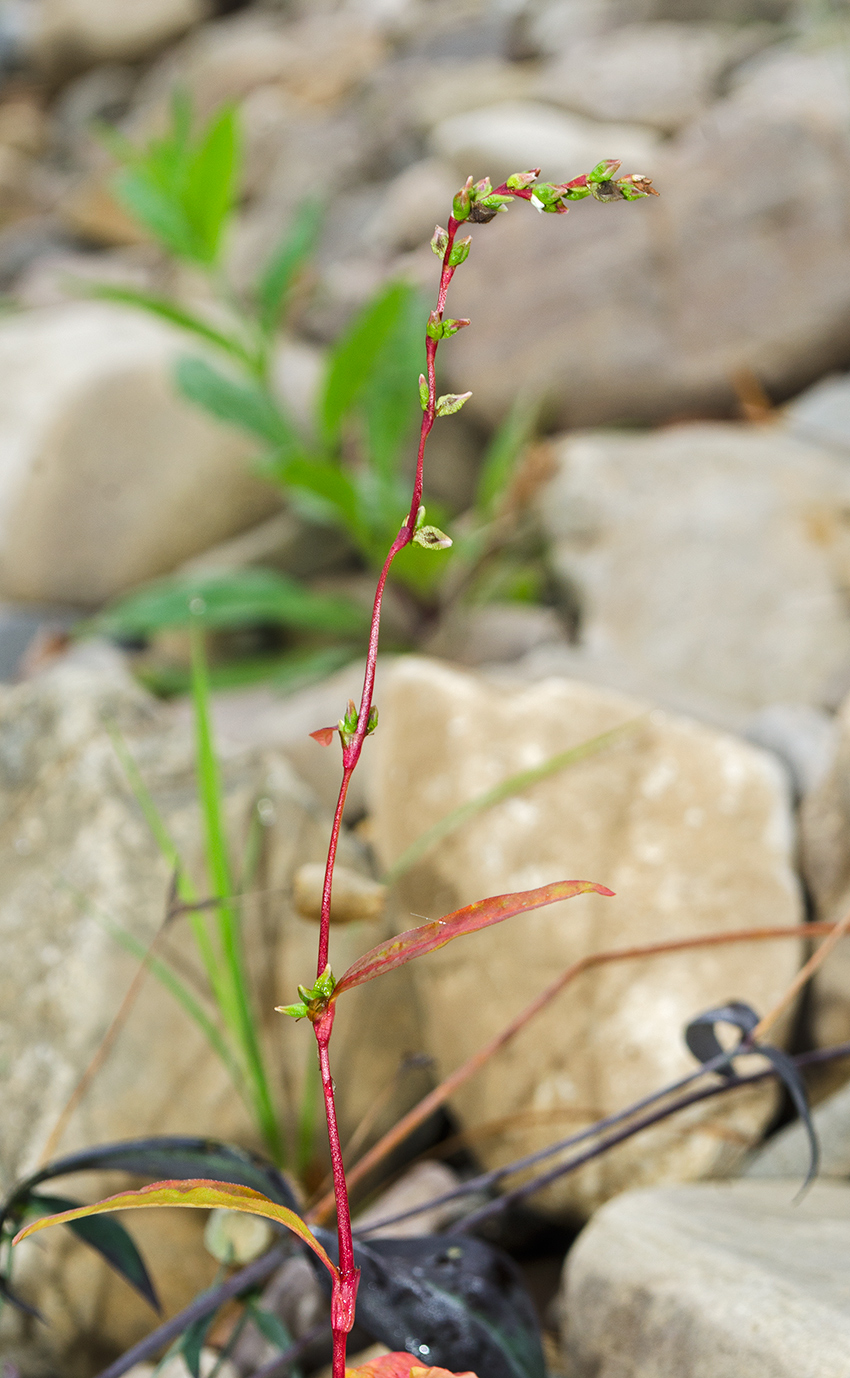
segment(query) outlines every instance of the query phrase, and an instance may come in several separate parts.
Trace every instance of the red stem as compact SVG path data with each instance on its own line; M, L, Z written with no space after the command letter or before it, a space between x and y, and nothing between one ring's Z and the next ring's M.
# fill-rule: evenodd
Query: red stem
M409 513L390 549L379 576L372 613L364 681L356 729L343 748L343 776L333 822L324 880L317 969L317 978L326 970L329 957L329 937L332 885L342 816L350 778L359 760L369 727L378 652L382 600L388 575L395 556L413 540L422 499L424 450L436 416L436 387L435 360L438 341L426 335L428 401L422 417L416 473ZM344 1378L347 1336L353 1325L359 1272L355 1267L349 1201L337 1121L328 1047L332 1029L334 1004L314 1024L324 1098L336 1206L339 1249L339 1271L334 1275L331 1311L333 1338L333 1378ZM442 319L449 284L456 269L448 263L459 223L454 217L449 218L436 310Z

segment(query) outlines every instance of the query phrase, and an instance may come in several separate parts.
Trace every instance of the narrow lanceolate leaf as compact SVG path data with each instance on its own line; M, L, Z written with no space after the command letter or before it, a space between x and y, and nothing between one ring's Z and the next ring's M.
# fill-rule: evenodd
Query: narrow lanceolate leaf
M570 880L550 884L532 890L508 894L481 900L444 917L403 933L397 937L372 949L359 958L347 971L336 986L334 996L440 948L455 938L477 931L519 914L584 893L596 893L610 897L614 892L602 885L588 881Z
M181 1206L202 1209L224 1208L259 1215L285 1226L298 1236L316 1255L333 1276L337 1270L322 1246L305 1223L295 1212L248 1187L232 1183L222 1183L205 1179L157 1182L136 1190L120 1193L99 1202L36 1220L20 1230L13 1240L13 1245L43 1228L55 1224L67 1224L88 1217L126 1209Z

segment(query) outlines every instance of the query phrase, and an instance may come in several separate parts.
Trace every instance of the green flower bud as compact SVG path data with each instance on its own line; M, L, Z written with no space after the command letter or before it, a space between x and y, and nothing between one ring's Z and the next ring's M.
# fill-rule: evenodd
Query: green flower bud
M420 373L419 382L419 396L423 412L427 410L429 402L429 390L428 383L424 375Z
M456 267L465 262L469 254L472 240L470 235L462 239L456 241L452 247L448 260L449 266Z
M453 200L453 216L456 221L465 221L469 216L472 205L471 189L473 184L471 175L464 186L456 195Z
M442 417L454 414L460 410L465 403L472 395L471 390L463 394L449 394L441 396L437 401L436 406L436 416Z
M515 173L508 177L505 184L510 190L525 190L532 186L540 174L541 169L537 168L521 173Z
M430 243L432 251L440 258L444 256L448 241L448 232L437 224Z

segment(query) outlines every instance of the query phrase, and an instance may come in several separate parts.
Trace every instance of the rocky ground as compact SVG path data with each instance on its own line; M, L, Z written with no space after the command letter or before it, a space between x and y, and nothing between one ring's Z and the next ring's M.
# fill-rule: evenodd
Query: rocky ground
M227 270L239 290L311 185L329 198L311 283L278 350L277 384L296 410L312 392L326 346L382 282L400 274L432 289L435 263L427 244L462 179L539 165L556 181L611 155L653 178L662 196L627 207L582 203L564 219L513 212L482 233L453 290L452 310L474 322L446 351L446 386L474 393L434 452L434 493L458 512L468 504L485 438L524 388L542 395L546 464L531 506L559 596L543 606L499 600L453 612L413 657L384 658L379 669L380 732L366 750L346 812L333 965L342 968L385 935L485 896L585 873L618 897L585 896L479 935L353 996L339 1023L335 1070L345 1137L377 1101L373 1138L570 964L611 947L844 916L850 895L850 27L844 6L773 0L357 0L213 5L202 0L4 0L0 12L0 707L2 1188L45 1153L143 1133L210 1133L253 1144L254 1130L203 1039L159 985L149 980L59 1142L52 1130L132 981L137 961L114 941L116 923L145 945L161 924L169 876L116 759L104 724L118 724L185 855L200 857L189 708L141 690L119 648L94 641L66 650L66 629L128 588L175 569L263 564L302 574L316 542L252 468L253 446L176 396L167 372L182 343L171 327L85 296L93 281L147 287L207 309L200 281L166 261L110 195L113 161L92 126L105 120L140 142L161 129L173 87L188 89L200 115L236 101L246 136L246 171ZM591 1378L846 1378L850 1115L840 1070L814 1081L825 1178L795 1207L805 1143L784 1108L768 1083L690 1108L554 1184L534 1200L539 1237L589 1222L569 1255L560 1292L543 1281L552 1373ZM587 973L450 1101L451 1129L468 1147L454 1171L501 1165L650 1092L693 1067L681 1031L693 1015L734 998L770 1010L807 954L798 940L680 953ZM261 801L260 897L245 917L251 967L269 1011L304 979L315 944L315 882L336 791L338 760L307 737L356 695L361 665L283 698L264 686L219 694L214 711L233 838L243 843ZM52 1324L49 1335L3 1311L0 1333L5 1378L84 1378L150 1328L144 1305L61 1234L22 1253L19 1274ZM477 816L385 890L380 881L427 827L520 770L625 724L605 749ZM799 1052L850 1040L850 959L841 944L776 1037ZM138 1231L173 1310L215 1274L193 1221ZM273 1017L265 1031L290 1110L299 1103L306 1062L305 1029ZM314 1324L317 1299L291 1259L266 1296L297 1336ZM242 1378L269 1357L251 1331L235 1357ZM191 960L179 932L170 938L176 964Z

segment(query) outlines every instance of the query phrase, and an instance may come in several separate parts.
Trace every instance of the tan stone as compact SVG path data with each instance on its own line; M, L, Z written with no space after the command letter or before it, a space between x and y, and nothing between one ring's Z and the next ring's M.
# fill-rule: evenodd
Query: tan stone
M443 841L400 883L397 928L482 898L576 876L604 883L617 897L584 896L528 914L448 946L413 966L426 1026L426 1046L444 1076L494 1035L565 967L591 952L744 927L796 923L803 915L792 866L792 833L786 787L771 757L731 737L601 689L554 678L526 688L498 684L417 657L397 662L381 695L374 796L374 842L385 867L434 822L516 772L629 720L639 720L618 744L486 812ZM735 998L765 1011L783 991L800 962L799 944L789 941L750 948L734 946L615 965L582 977L451 1099L462 1127L475 1130L506 1117L514 1123L475 1140L475 1149L487 1166L505 1163L647 1094L694 1067L681 1035L688 1020L708 1007ZM769 1089L695 1108L634 1139L560 1182L544 1199L548 1210L586 1212L627 1185L697 1178L724 1170L763 1130L776 1099Z
M178 396L168 372L184 344L174 330L127 309L89 302L35 311L0 322L0 427L5 437L0 472L0 591L5 598L94 605L143 580L165 572L211 544L251 525L280 505L276 490L254 477L249 463L257 448L237 430L219 424Z
M336 866L334 873L330 919L332 923L345 923L377 920L383 915L386 897L386 887L343 866ZM325 871L323 863L307 863L296 870L293 885L293 900L296 909L301 916L315 921L320 920Z
M835 762L825 781L804 800L801 810L801 846L804 875L815 903L818 919L839 922L850 909L850 702L848 698L838 716L839 742ZM850 938L844 938L829 956L813 982L812 1021L817 1046L829 1046L850 1039ZM846 1077L846 1065L839 1064L838 1072Z
M204 1134L262 1149L256 1127L204 1035L164 987L149 975L127 1007L123 1006L139 963L117 936L123 931L146 948L162 923L171 879L115 755L105 724L117 723L202 895L205 891L191 736L180 718L130 682L114 655L91 647L23 685L0 693L0 831L3 865L0 929L5 957L0 975L0 1055L4 1069L4 1116L0 1128L0 1189L5 1190L42 1158L101 1143L151 1134ZM286 1136L291 1140L316 1054L309 1025L273 1013L315 972L317 928L293 915L290 899L293 870L305 858L318 862L326 847L330 820L280 753L257 746L222 763L234 867L240 871L252 818L262 825L254 898L243 905L246 958L260 1013L260 1028ZM50 1320L50 1329L37 1331L6 1307L0 1320L0 1349L30 1342L30 1363L49 1358L72 1377L91 1374L97 1356L119 1351L151 1329L151 1311L67 1233L58 1229L22 1245L14 1276ZM346 1140L394 1077L405 1054L421 1048L410 984L398 980L379 994L358 990L340 1011L332 1055L342 1132ZM203 1214L177 1211L147 1214L131 1225L171 1312L212 1279L212 1261L202 1247ZM186 918L175 920L158 948L205 1003L205 984ZM388 930L354 922L332 940L331 960L338 972ZM379 1134L423 1089L422 1073L398 1081L371 1130ZM127 1178L61 1182L72 1196L105 1194ZM59 1120L73 1090L100 1048L102 1060L71 1116ZM343 835L340 858L349 869L363 864L349 836ZM325 1134L317 1104L316 1149L322 1155ZM120 1011L124 1022L104 1039Z
M146 56L176 37L203 18L207 10L206 0L133 0L132 4L120 5L113 0L40 0L33 37L33 54L39 64L49 68L82 67L106 61L130 61Z

